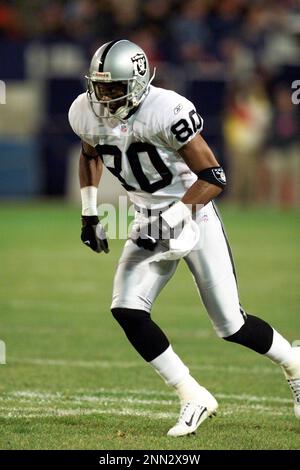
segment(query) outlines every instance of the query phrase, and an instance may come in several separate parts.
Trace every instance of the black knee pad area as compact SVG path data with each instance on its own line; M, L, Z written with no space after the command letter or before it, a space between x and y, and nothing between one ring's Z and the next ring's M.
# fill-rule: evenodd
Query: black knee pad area
M111 310L114 317L123 329L128 339L141 356L148 362L152 361L169 347L169 341L161 329L153 322L149 313L143 310L123 308L114 308Z
M112 308L111 311L114 317L122 327L123 328L129 327L132 324L134 324L147 321L150 319L150 314L147 312L143 310L132 309L124 308Z
M272 344L273 340L273 329L268 323L261 319L255 316L247 314L244 325L237 332L230 336L222 338L227 341L234 342L240 344L253 350L261 354L266 354L269 350Z

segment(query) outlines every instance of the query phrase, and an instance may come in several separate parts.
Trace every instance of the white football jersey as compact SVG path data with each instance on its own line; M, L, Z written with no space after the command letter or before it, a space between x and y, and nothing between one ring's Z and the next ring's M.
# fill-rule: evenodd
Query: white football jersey
M197 178L195 174L188 167L178 152L180 148L202 130L203 120L197 113L193 104L186 98L172 91L150 86L150 91L136 112L124 123L116 119L100 119L93 113L86 93L80 94L71 105L69 112L69 122L75 133L85 142L95 147L105 166L116 176L127 191L132 202L137 206L143 208L162 208L174 201L181 199L185 192Z

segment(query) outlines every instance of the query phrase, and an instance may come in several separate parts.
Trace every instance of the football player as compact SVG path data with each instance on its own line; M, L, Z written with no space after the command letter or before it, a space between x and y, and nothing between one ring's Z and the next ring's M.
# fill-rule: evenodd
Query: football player
M80 161L80 181L82 201L82 242L97 253L109 251L107 239L97 213L97 192L103 165L118 179L136 208L136 215L131 234L125 244L115 275L111 310L133 347L178 394L181 406L178 422L168 431L168 436L181 436L193 433L206 418L215 414L218 406L215 397L191 376L188 368L173 350L166 335L151 318L151 308L157 296L173 275L180 259L185 259L217 335L221 338L247 347L267 357L282 367L294 396L294 414L300 419L300 348L292 348L288 341L265 321L244 311L240 305L232 257L220 217L212 201L224 190L226 183L224 172L213 153L201 135L203 121L190 101L177 93L150 85L153 79L145 53L139 46L127 40L115 40L101 46L94 54L87 77L87 92L79 95L71 105L69 119L71 126L82 142Z

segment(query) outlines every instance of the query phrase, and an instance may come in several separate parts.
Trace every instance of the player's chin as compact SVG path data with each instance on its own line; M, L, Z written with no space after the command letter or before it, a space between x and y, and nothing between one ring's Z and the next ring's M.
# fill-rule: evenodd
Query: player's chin
M113 105L115 104L110 104L109 106L109 110L111 114L115 114L120 107L124 106L126 102L125 101L120 103Z

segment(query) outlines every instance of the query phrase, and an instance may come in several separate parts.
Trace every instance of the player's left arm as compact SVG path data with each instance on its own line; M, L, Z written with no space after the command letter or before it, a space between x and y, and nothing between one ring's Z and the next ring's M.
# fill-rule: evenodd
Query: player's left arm
M179 153L188 166L198 177L191 187L187 190L182 199L183 203L190 205L194 208L198 205L202 204L205 205L222 192L226 185L226 180L224 172L210 148L201 135L197 134L194 138L178 150Z
M157 223L164 238L168 238L167 234L169 234L171 229L181 226L182 222L190 219L191 215L190 208L194 211L201 205L205 205L221 193L226 184L224 172L213 153L203 138L198 134L178 150L181 156L188 166L198 177L198 178L186 192L181 201L179 201L159 216ZM147 234L138 237L136 241L137 245L146 249L153 251L157 244L157 240L153 237L148 235L149 231L147 227Z
M226 185L226 180L224 172L210 148L200 134L196 134L191 140L178 149L179 154L189 167L198 177L198 178L186 192L183 196L181 200L176 203L167 210L161 214L162 224L168 227L166 229L174 228L181 225L184 220L189 220L191 213L190 209L194 212L201 206L206 204L216 197L222 192Z

